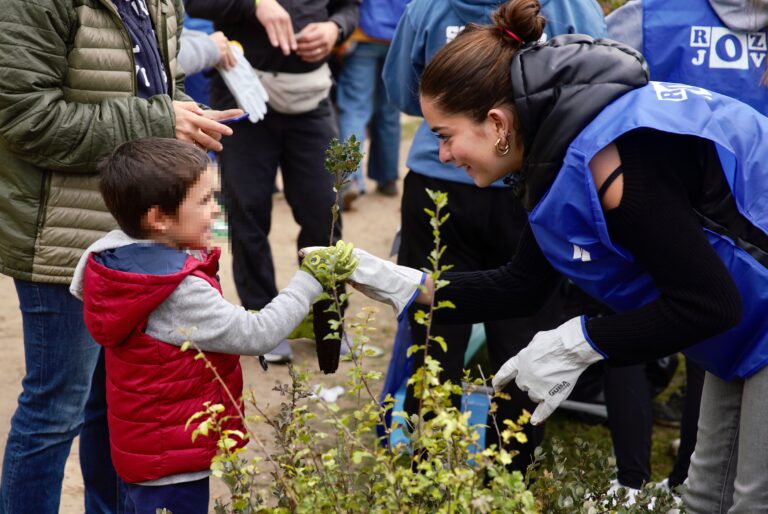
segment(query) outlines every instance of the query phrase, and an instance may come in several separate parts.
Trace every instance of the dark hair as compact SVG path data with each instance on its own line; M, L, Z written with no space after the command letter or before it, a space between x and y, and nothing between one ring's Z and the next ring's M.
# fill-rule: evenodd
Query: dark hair
M437 52L426 68L421 78L420 93L424 96L431 98L442 111L448 114L465 114L478 123L485 118L489 110L507 102L511 94L510 64L513 57L523 44L539 41L547 21L539 15L541 7L538 0L511 0L500 6L492 16L493 25L468 24L463 32Z
M134 238L145 237L145 231L142 225L142 218L152 206L157 206L164 212L170 214L176 213L188 190L199 178L209 165L209 159L205 152L191 144L174 139L160 138L144 138L121 144L101 166L100 190L107 207L125 233Z

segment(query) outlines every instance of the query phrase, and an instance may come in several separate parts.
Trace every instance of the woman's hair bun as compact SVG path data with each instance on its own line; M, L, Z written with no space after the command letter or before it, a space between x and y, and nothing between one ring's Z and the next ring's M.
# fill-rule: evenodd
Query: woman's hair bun
M505 41L512 42L518 45L537 41L541 38L546 24L546 19L540 15L541 7L539 0L509 0L498 8L492 15L492 20L499 29L502 37ZM520 41L516 40L515 36L519 37Z

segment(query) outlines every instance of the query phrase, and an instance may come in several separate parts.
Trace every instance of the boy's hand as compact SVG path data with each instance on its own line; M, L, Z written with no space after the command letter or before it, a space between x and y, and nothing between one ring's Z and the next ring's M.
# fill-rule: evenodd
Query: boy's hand
M301 265L301 269L313 275L324 288L329 289L333 289L337 283L346 280L353 273L357 266L359 260L352 254L353 244L339 241L335 246L321 248L312 251L304 257Z

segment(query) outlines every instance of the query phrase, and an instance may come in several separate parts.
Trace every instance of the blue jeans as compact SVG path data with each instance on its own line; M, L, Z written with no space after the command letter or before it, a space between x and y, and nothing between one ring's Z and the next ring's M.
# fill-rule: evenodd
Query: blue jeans
M209 499L209 479L208 477L191 482L187 482L162 486L145 486L134 484L126 484L125 514L156 514L158 509L165 508L175 514L207 514Z
M696 445L691 458L684 501L688 512L692 514L747 514L768 512L768 402L768 367L764 367L756 373L745 379L726 381L706 372L702 395Z
M91 395L91 383L100 350L84 326L82 303L70 294L67 286L14 280L22 314L26 371L5 449L0 486L0 514L18 514L28 512L54 514L58 513L65 464L74 438L80 433L84 420L84 411ZM104 375L100 381L95 381L96 390L87 416L89 430L84 430L80 445L87 466L82 465L86 494L86 513L116 513L117 497L116 476L108 459L109 451L102 438L106 432L101 428L90 430L107 421L104 415ZM109 482L106 492L99 490L94 484Z
M371 140L368 158L368 177L381 184L396 180L398 176L400 133L400 112L389 102L381 76L383 65L390 45L383 43L358 42L354 50L345 57L337 88L337 101L339 112L340 135L343 141L353 134L362 142L365 138L366 128L369 124ZM362 169L358 168L355 178L360 188L364 188Z

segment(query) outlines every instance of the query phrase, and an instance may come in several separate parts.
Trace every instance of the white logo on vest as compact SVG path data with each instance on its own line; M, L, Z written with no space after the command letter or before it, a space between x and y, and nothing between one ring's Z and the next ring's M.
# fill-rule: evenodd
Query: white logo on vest
M591 261L591 257L590 253L577 245L573 244L573 260L579 260L583 262L587 262Z
M759 69L762 65L768 52L767 35L763 32L736 32L723 27L692 26L690 34L690 47L695 49L695 56L691 59L691 63L696 66L702 66L706 64L709 69L728 69L747 70L752 66Z
M703 88L681 84L656 82L657 81L651 81L658 99L664 101L684 101L688 99L688 94L694 94L702 96L708 100L712 100L712 94L710 91Z

